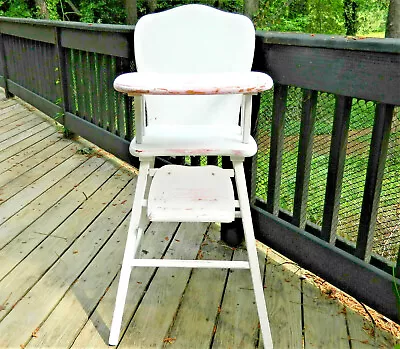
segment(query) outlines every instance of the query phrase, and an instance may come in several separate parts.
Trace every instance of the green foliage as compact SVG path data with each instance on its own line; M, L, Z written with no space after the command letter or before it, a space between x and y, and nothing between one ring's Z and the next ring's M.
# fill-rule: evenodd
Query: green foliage
M330 1L318 0L259 0L259 11L253 19L257 29L290 32L300 32L334 34L346 34L344 12L344 2L350 0L334 0ZM71 0L78 10L79 14L64 0L45 0L50 20L73 20L92 23L99 23L122 24L126 22L125 0ZM389 0L352 0L356 5L356 22L359 35L384 31L388 8ZM197 3L212 6L229 12L244 13L244 0L157 0L156 13L184 4ZM0 15L15 17L25 17L40 18L40 12L35 4L35 0L0 0ZM148 5L146 0L137 0L138 12L139 17L149 13Z
M90 0L80 0L81 22L98 23L110 23L108 24L124 23L126 16L124 8L124 4L123 0L98 0L94 1Z
M5 0L0 3L2 4L1 5L0 14L9 17L21 17L26 18L33 17L33 14L32 7L30 7L26 1L22 0Z

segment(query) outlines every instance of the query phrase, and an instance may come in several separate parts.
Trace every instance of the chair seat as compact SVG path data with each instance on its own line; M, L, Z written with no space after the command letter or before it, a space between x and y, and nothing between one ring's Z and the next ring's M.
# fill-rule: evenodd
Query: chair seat
M235 202L233 188L230 176L230 171L215 166L188 167L176 165L167 165L158 170L154 176L150 188L148 200L148 216L151 221L168 222L232 222L235 218Z
M227 127L225 125L205 126L175 126L156 125L146 127L142 143L137 144L135 137L131 143L129 150L133 156L147 157L160 156L213 155L246 157L253 156L257 150L257 144L253 138L249 136L249 143L242 143L241 129L239 126Z

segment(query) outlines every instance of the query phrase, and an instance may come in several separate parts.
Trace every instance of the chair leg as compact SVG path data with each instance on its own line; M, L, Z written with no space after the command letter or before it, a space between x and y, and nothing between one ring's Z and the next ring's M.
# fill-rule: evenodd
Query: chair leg
M148 175L149 169L152 165L152 160L150 159L143 161L141 161L133 205L131 218L127 238L117 293L111 328L110 327L109 345L114 346L118 344L123 314L128 288L131 273L132 269L131 265L132 261L135 257L146 222L144 222L145 218L145 211L142 204L145 197L146 191L148 191Z
M240 209L241 213L244 232L250 267L251 275L259 318L261 331L264 343L264 349L272 349L273 346L268 317L264 295L264 290L260 273L258 261L256 245L250 209L245 178L243 165L243 161L232 159L235 174L235 178L237 189Z

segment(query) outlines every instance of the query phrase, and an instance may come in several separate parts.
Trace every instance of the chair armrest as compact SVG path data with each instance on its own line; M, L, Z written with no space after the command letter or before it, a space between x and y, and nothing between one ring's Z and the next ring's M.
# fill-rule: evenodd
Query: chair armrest
M243 73L223 73L201 74L169 74L147 73L129 73L123 74L117 77L114 82L114 88L120 92L126 93L130 96L145 94L158 95L207 95L230 94L255 94L270 89L273 85L273 81L267 74L258 72L245 72Z

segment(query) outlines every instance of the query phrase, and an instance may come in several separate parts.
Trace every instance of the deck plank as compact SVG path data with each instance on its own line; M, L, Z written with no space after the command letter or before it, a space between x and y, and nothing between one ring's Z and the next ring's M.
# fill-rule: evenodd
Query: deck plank
M0 288L5 299L11 291L12 293L7 302L9 306L0 314L0 319L4 318L10 310L11 306L20 300L25 294L57 260L70 247L71 243L83 233L93 221L96 222L96 218L100 217L110 205L109 201L113 199L117 193L125 187L130 178L127 174L118 177L118 173L112 177L92 196L87 200L53 231L49 233L47 238L30 254L0 282ZM1 300L2 304L5 300Z
M116 277L105 295L77 337L71 348L83 348L104 349L109 348L108 343L109 329L111 324L119 278L120 277ZM141 258L159 258L164 255L171 239L174 238L178 224L176 223L152 223L146 232L140 251ZM151 281L156 268L134 268L131 275L127 297L123 316L121 333L124 333L138 305ZM115 259L119 266L122 261L122 255L120 259ZM126 231L125 236L122 241L125 245L126 237Z
M0 151L3 151L8 148L22 141L23 140L28 138L42 130L48 127L49 127L49 125L47 121L43 121L37 125L13 137L8 139L1 142L0 143Z
M12 117L9 117L5 119L3 124L0 124L0 135L8 131L16 129L30 121L34 120L35 119L40 122L35 114L31 112L24 108L22 108L16 112L12 113Z
M190 281L184 294L178 312L167 337L176 339L173 343L173 348L209 348L212 340L215 321L220 310L220 304L224 290L227 273L227 269L193 269ZM201 255L203 260L230 260L233 256L233 250L221 244L217 243L220 234L218 226L212 225L207 233L205 241L201 247Z
M26 187L24 184L22 191L17 191L21 188L14 184L6 186L2 193L2 197L8 198L10 193L17 193L1 204L0 223L1 224L7 220L40 195L71 172L88 159L77 155L65 154L70 157L33 182L29 183ZM75 146L71 146L68 151L75 148Z
M163 340L167 336L169 327L172 322L178 308L183 293L186 287L190 274L190 269L163 268L159 268L142 301L121 341L119 348L147 348L151 347L158 348L162 348L164 344ZM202 223L196 224L182 223L179 228L176 236L166 254L164 259L195 259L208 224ZM185 240L184 248L179 248Z
M122 258L123 248L123 242L129 223L130 215L123 222L88 267L73 284L66 294L54 310L42 325L38 326L39 330L38 337L32 339L26 347L33 348L53 347L62 348L69 348L93 311L115 276L118 270L118 264L109 262L117 258Z
M12 188L21 190L28 185L55 167L61 161L58 159L66 159L74 154L77 150L73 143L63 140L59 140L47 147L42 151L32 156L28 159L2 173L0 179L0 187L1 187L7 184L7 188L2 189L2 196L3 202L17 192L10 189ZM11 193L7 195L6 193Z
M20 113L27 110L23 107L23 106L17 103L12 105L11 105L6 108L0 110L0 127L2 127L14 122L20 119L21 118ZM1 104L0 108L2 108Z
M13 157L18 157L24 150L28 149L36 143L40 141L50 135L56 132L55 128L49 125L47 127L33 135L5 149L0 152L0 163L9 159Z
M84 177L86 172L90 172L92 167L96 166L98 161L93 160L85 162L75 170L68 175L30 203L0 226L0 248L4 248L7 243L27 228L32 225L32 232L37 224L37 231L43 232L48 230L51 226L52 220L56 227L77 208L73 203L76 202L82 202L101 186L116 170L114 166L108 162L102 166L81 183L79 182L80 178ZM44 215L38 223L34 222L43 215ZM58 203L66 195L69 197Z
M346 310L347 323L348 323L350 339L352 345L352 349L359 349L382 348L394 348L395 344L400 343L400 338L397 340L380 329L373 326L373 324L369 321L360 317L361 316L350 309L348 307Z
M24 165L25 166L27 162L31 160L31 158L36 156L40 153L45 150L52 145L61 140L62 140L62 136L55 132L51 132L48 137L42 138L37 142L23 151L19 152L17 156L11 156L6 159L0 163L0 174L18 165L20 166Z
M216 329L213 348L255 348L258 341L259 333L259 323L250 272L249 270L230 270L228 279ZM233 260L239 261L242 260L247 260L247 251L240 248L235 250ZM260 268L263 269L265 255L262 250L259 255Z
M0 126L2 126L6 125L11 122L15 121L16 119L20 118L20 113L27 110L22 105L15 101L14 100L15 104L10 104L3 108L1 104L0 109L1 107L0 114Z
M303 286L304 325L305 345L306 348L325 348L350 349L345 316L344 306L340 304L335 300L328 299L326 296L322 295L320 290L305 279Z
M17 135L22 133L26 130L28 130L43 122L42 119L36 117L32 112L28 111L21 112L21 118L10 125L3 126L0 130L0 143Z
M117 226L121 224L128 213L132 195L134 180L129 183L121 190L112 202L96 220L81 233L72 244L61 239L46 239L45 242L58 240L59 261L53 265L16 305L0 323L0 331L3 335L0 339L0 346L7 347L15 347L21 344L26 345L30 339L32 333L50 314L54 307L58 304L74 281L85 269L89 261L93 259L112 234ZM26 264L25 269L29 268L33 263ZM34 272L35 267L30 267L30 273ZM68 249L62 252L59 247ZM123 201L129 205L121 204Z
M275 253L269 249L267 256L265 276L265 295L274 347L275 349L292 348L294 349L303 347L302 342L301 295L301 281L298 275L284 266L286 260L282 259ZM262 348L262 339L259 348Z
M110 166L105 165L93 174L93 173L105 160L95 158L89 160L70 174L63 182L63 186L56 186L54 189L61 187L62 192L55 190L50 190L44 194L44 198L40 197L31 203L20 216L6 222L4 229L0 225L0 235L2 235L2 240L13 238L9 243L0 250L0 280L18 264L59 225L64 221L79 207L115 172L115 168ZM39 201L51 202L55 201L67 191L67 195L50 208L35 221L33 221L30 212L38 212L32 206L39 206L41 211L43 208ZM53 194L54 198L49 194Z

